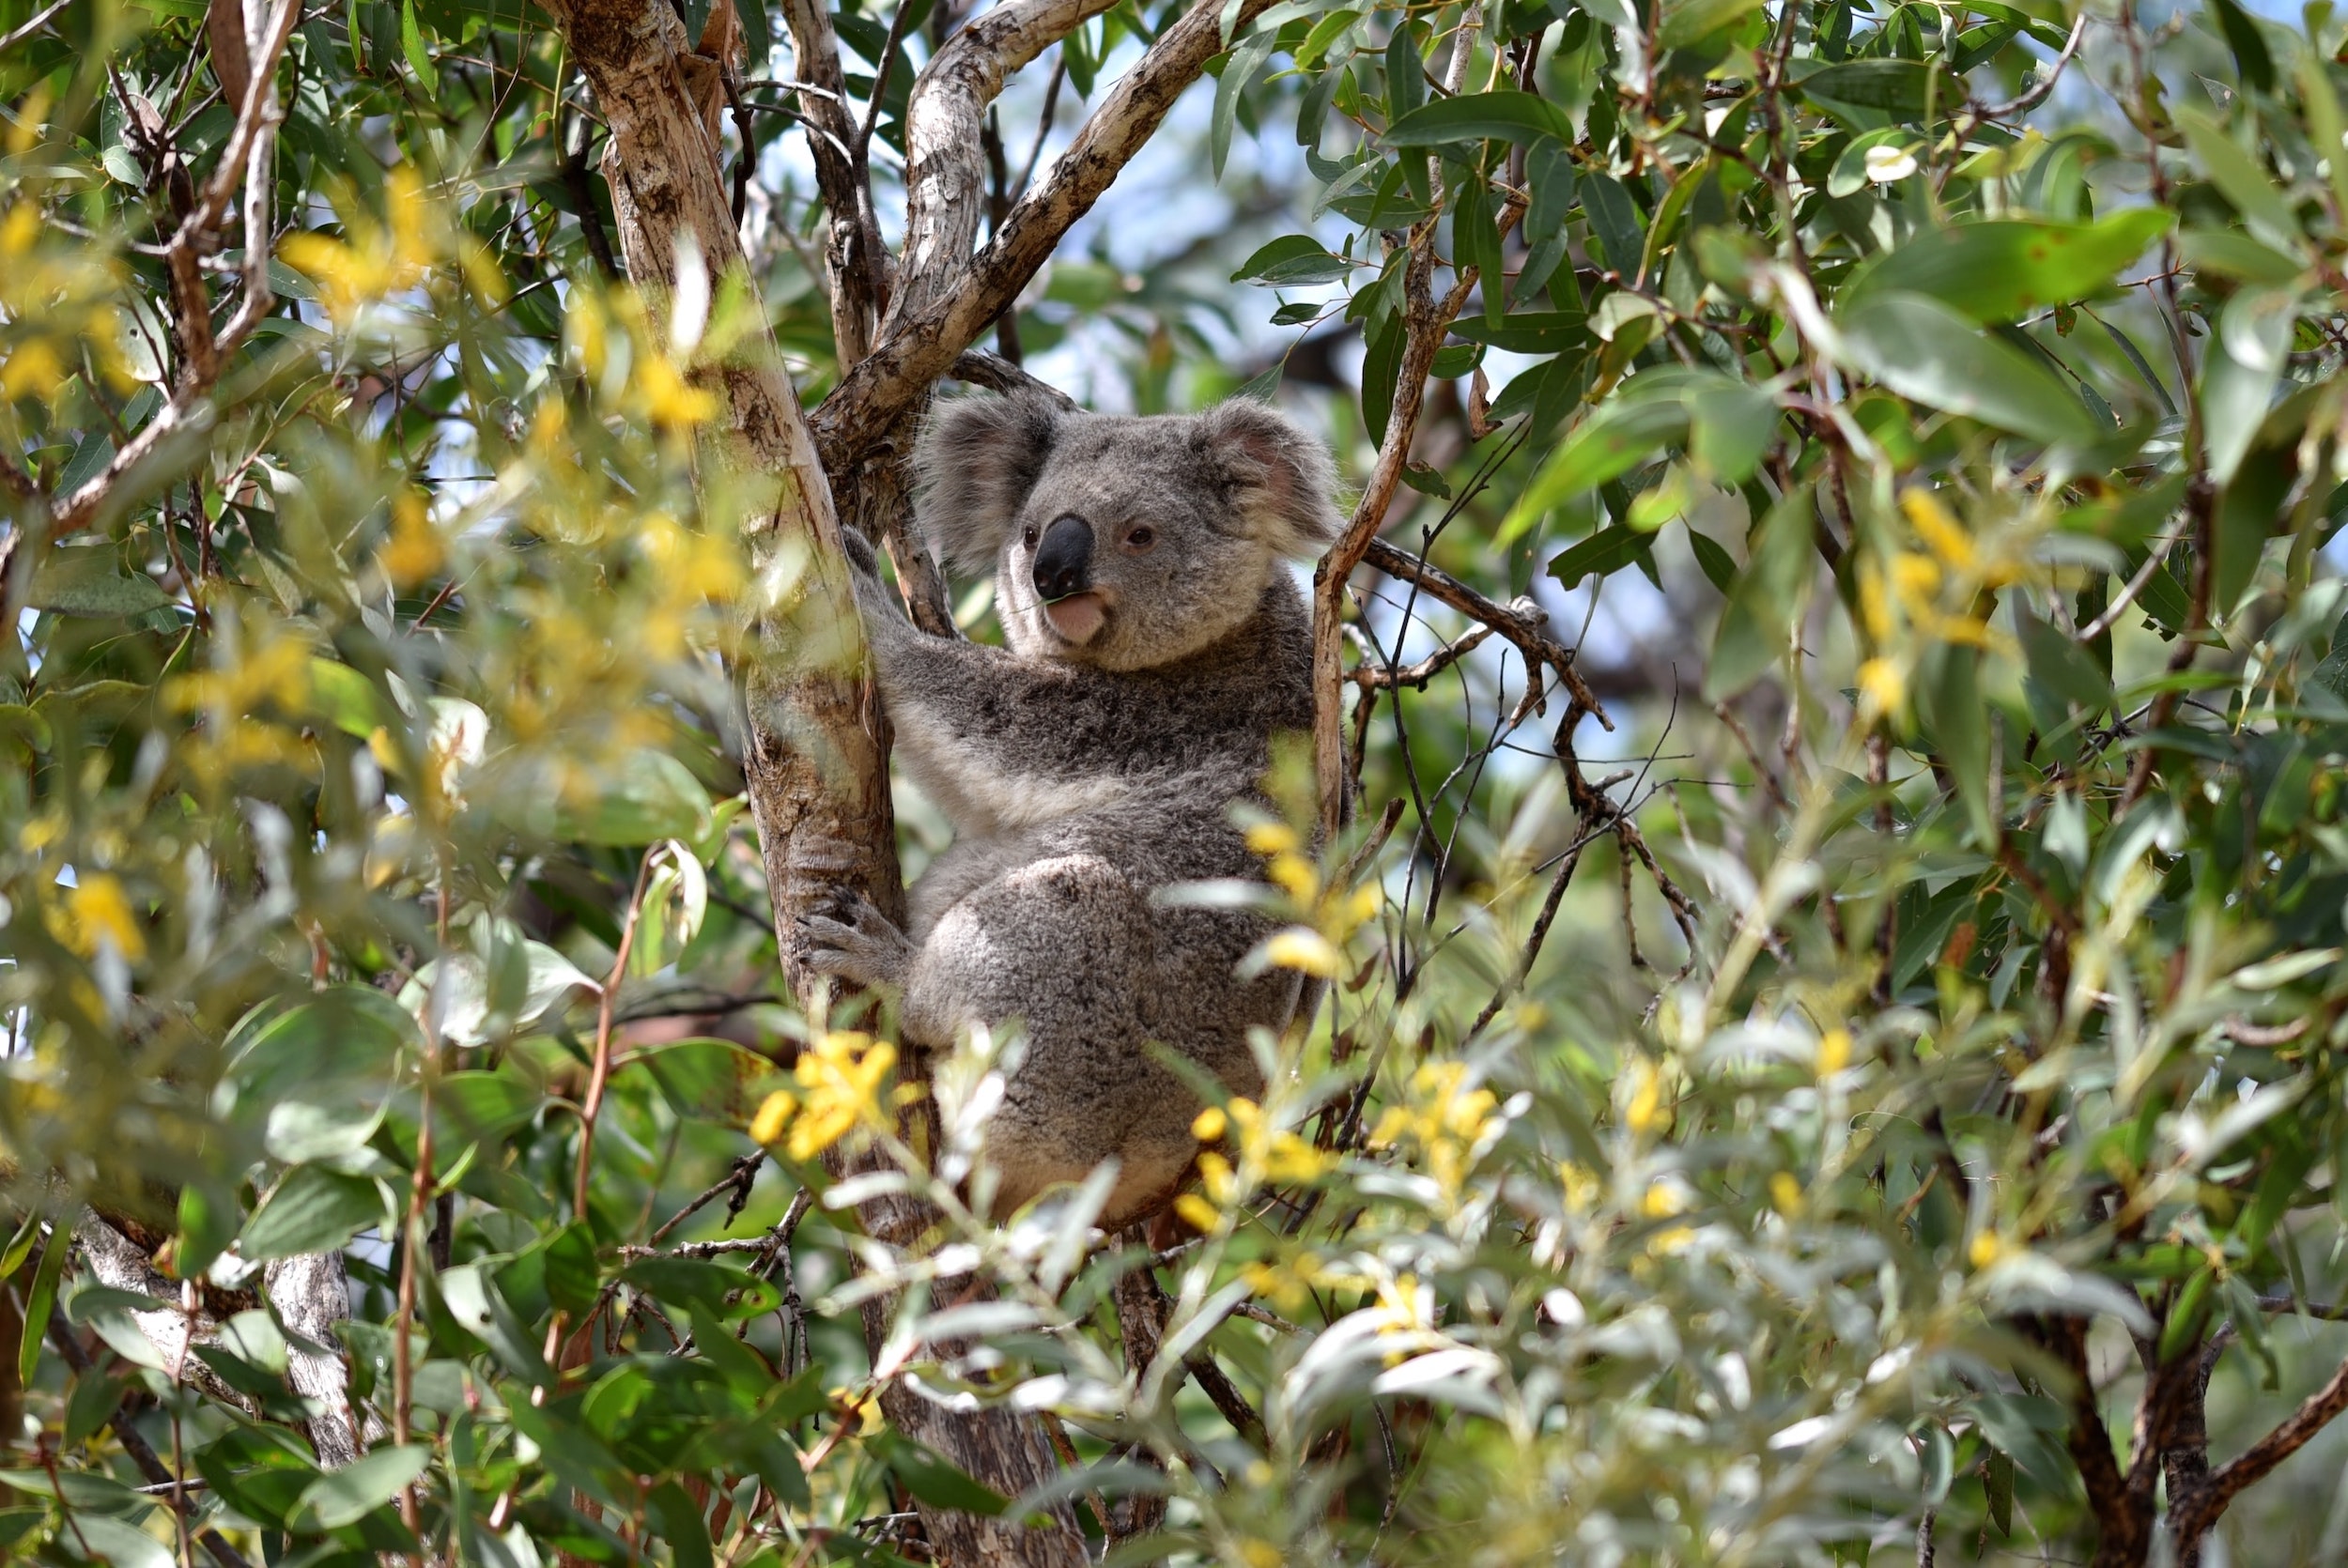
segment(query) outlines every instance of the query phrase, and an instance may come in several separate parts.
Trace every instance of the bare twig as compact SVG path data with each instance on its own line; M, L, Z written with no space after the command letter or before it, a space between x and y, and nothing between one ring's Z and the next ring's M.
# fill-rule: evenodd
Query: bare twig
M72 0L53 0L52 4L38 12L25 22L0 38L0 54L4 54L27 40L38 33L70 4Z
M587 1214L595 1130L610 1071L613 1011L617 994L627 965L639 922L652 858L648 853L642 860L626 910L613 963L598 997L597 1022L590 1080L579 1113L581 1126L574 1183L574 1216L583 1219Z
M2062 49L2039 81L2022 94L2003 103L1981 108L1977 113L1984 120L2002 120L2033 109L2049 96L2081 43L2089 20L2089 14L2083 9L2076 20Z

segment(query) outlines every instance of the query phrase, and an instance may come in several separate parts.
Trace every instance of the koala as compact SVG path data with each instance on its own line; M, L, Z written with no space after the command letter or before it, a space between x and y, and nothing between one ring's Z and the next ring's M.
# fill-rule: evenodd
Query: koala
M901 931L858 895L804 924L814 968L859 985L897 988L904 1040L918 1051L947 1048L969 1026L1024 1022L1028 1046L989 1130L1000 1215L1114 1159L1119 1174L1100 1222L1116 1228L1159 1209L1188 1174L1197 1098L1148 1048L1170 1047L1242 1095L1261 1093L1250 1027L1284 1028L1299 1006L1300 976L1279 970L1243 981L1235 968L1273 926L1255 912L1163 903L1153 896L1176 884L1261 875L1229 813L1234 802L1258 797L1275 734L1311 727L1307 607L1284 560L1319 555L1339 533L1333 463L1321 444L1265 405L1234 400L1195 416L1114 417L1070 411L1034 394L945 403L917 445L918 525L950 564L973 576L993 571L1007 648L932 637L914 628L857 547L857 593L878 684L904 769L950 821L955 839L910 889L908 928Z

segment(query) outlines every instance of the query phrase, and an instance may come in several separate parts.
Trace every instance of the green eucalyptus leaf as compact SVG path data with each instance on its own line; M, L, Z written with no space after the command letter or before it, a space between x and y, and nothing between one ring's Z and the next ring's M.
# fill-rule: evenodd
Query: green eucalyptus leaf
M350 1525L388 1504L425 1472L433 1453L426 1444L379 1445L343 1468L322 1474L304 1488L294 1516L296 1524L331 1530Z
M1560 144L1571 144L1576 138L1571 119L1551 100L1525 92L1505 90L1451 97L1423 105L1396 119L1382 139L1390 147L1439 146L1460 143L1497 140L1531 144L1546 138Z
M2024 220L1992 220L1927 230L1862 265L1845 285L1841 299L1846 311L1875 293L1901 291L1929 296L1978 322L2011 321L2050 305L2088 298L2108 288L2120 271L2143 254L2171 226L2173 216L2161 208L2128 208L2091 225Z
M1929 296L1887 290L1872 293L1843 313L1838 322L1850 362L1905 397L2038 439L2092 440L2102 433L2078 399L2023 353L1981 332L1967 317Z
M238 1251L246 1261L254 1262L341 1249L363 1228L381 1221L386 1208L377 1183L371 1178L342 1175L318 1165L302 1165L288 1173L270 1191L239 1236Z
M123 574L117 550L106 545L61 545L51 549L35 573L26 601L32 607L68 615L100 618L126 618L146 614L173 605L174 598L149 577Z
M2263 243L2283 253L2296 254L2305 244L2292 205L2265 170L2216 118L2195 108L2180 107L2174 115L2195 158L2216 186L2244 218L2253 235Z
M2297 315L2297 295L2291 289L2245 288L2227 302L2203 360L2201 389L2208 465L2214 480L2222 486L2234 477L2268 413L2285 362Z
M1915 61L1897 59L1860 59L1825 67L1802 77L1798 85L1803 96L1888 113L1899 117L1917 118L1926 114L1928 100L1934 112L1944 116L1964 106L1968 97L1963 80L1952 72Z

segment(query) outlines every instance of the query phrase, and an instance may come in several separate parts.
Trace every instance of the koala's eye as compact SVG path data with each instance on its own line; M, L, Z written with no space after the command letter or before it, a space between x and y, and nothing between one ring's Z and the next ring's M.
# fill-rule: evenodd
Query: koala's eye
M1039 539L1039 530L1031 525L1024 529L1022 537L1024 546L1031 549L1037 546Z
M1145 524L1136 526L1128 531L1123 542L1128 549L1137 552L1144 552L1152 547L1156 542L1155 530Z

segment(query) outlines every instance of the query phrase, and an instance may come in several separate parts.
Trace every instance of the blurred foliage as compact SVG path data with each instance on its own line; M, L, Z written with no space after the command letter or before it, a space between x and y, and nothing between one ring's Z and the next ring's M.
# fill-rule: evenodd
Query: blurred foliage
M990 1226L966 1206L1014 1041L981 1038L905 1086L891 1045L781 996L727 668L747 567L722 466L697 462L708 372L773 329L810 402L834 380L810 181L780 48L749 73L753 277L652 321L613 279L597 120L535 12L421 0L303 11L278 70L271 307L201 386L166 252L229 148L237 115L193 0L0 5L0 475L9 523L0 693L0 1134L9 1169L0 1553L157 1567L222 1546L259 1561L811 1563L918 1559L904 1504L1019 1509L880 1423L877 1379L1043 1412L1083 1463L1054 1483L1092 1531L1159 1496L1166 1524L1118 1561L1784 1562L1942 1560L2147 1561L2154 1505L2189 1497L2189 1468L2115 1500L2107 1476L2196 1452L2183 1426L2145 1452L2135 1406L2207 1414L2217 1461L2259 1438L2337 1365L2341 1204L2348 660L2328 544L2347 513L2342 26L2321 3L2293 30L2220 1L2075 18L2051 6L1568 0L1367 9L1289 0L1243 31L1167 143L1232 192L1229 221L1139 273L1101 236L1030 290L1005 342L1156 409L1290 384L1361 473L1395 408L1418 240L1457 307L1391 532L1496 602L1531 592L1608 696L1626 772L1584 783L1599 721L1494 643L1441 653L1468 624L1392 579L1361 601L1362 668L1438 667L1367 715L1362 829L1317 863L1294 822L1254 825L1284 932L1259 956L1334 981L1317 1024L1264 1045L1272 1088L1208 1110L1158 1358L1128 1367L1109 1297L1140 1251L1089 1236L1091 1189ZM321 1468L269 1260L340 1252L352 1285L338 1346L365 1458ZM2310 1453L2229 1514L2250 1560L2336 1559L2348 1530ZM901 150L904 93L952 11L842 8L854 94L895 40L877 141ZM1067 92L1087 99L1176 12L1121 4L1057 47ZM854 1235L853 1203L893 1183L939 1206L939 1246L899 1258ZM151 1252L176 1303L100 1283L70 1238L107 1222ZM224 313L248 269L233 218L197 279ZM877 1140L883 1173L832 1185L817 1156ZM927 1093L938 1144L899 1144L890 1106ZM104 502L60 533L66 500L128 453ZM905 1291L877 1365L857 1306ZM204 1317L195 1351L155 1348L175 1310ZM133 1449L191 1483L184 1523ZM909 861L940 831L907 792Z

